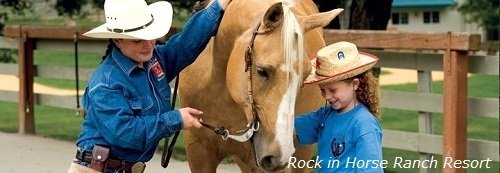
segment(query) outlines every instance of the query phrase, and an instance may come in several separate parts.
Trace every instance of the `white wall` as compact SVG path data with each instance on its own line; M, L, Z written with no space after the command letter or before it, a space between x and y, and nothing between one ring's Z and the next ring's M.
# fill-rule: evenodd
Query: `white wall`
M389 21L388 28L392 30L404 31L419 32L446 32L450 31L455 32L466 32L477 33L485 35L483 29L476 24L470 24L465 22L465 18L457 9L458 5L452 7L438 8L434 8L402 9L392 9L392 13L397 12L407 12L409 20L408 19L408 24L399 24L393 25L391 20ZM434 11L438 11L440 16L439 23L428 23L424 24L423 19L423 12L431 12ZM464 0L458 0L460 4Z

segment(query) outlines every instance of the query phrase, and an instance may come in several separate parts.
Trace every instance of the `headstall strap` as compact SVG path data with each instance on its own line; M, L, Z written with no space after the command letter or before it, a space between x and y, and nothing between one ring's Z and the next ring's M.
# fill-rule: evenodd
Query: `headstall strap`
M262 34L259 31L259 30L261 23L259 20L252 34L252 37L249 43L245 56L246 67L245 72L248 72L248 95L251 106L252 118L251 124L252 122L252 124L259 121L255 103L253 96L252 74L251 66L252 66L253 55L253 51L252 50L254 45L255 39L258 34ZM263 32L264 33L268 31Z
M205 123L200 119L200 123L205 127L212 130L218 135L222 136L223 141L231 138L240 142L244 142L251 138L253 134L253 132L258 131L259 127L260 127L255 103L253 98L252 79L252 74L251 69L253 54L252 56L253 51L252 51L255 39L258 34L262 34L268 32L266 31L261 33L258 31L261 24L260 20L254 30L250 41L245 54L245 72L248 72L248 93L249 99L251 106L251 110L253 118L247 125L246 129L240 130L233 134L230 133L229 130L223 127L216 127Z
M252 51L254 43L256 36L257 35L259 34L258 30L261 24L259 21L255 29L252 34L252 37L247 48L245 55L245 72L246 72L251 68L252 60L252 55L253 51Z

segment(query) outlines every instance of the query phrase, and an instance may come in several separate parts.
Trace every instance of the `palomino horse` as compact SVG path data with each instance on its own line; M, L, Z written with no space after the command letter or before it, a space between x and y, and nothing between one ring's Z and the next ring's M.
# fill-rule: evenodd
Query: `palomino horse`
M325 46L321 29L343 10L339 9L320 14L312 0L298 0L294 2L278 2L271 0L233 0L226 10L216 35L198 58L196 62L182 72L179 92L182 107L189 106L203 111L202 120L206 128L196 129L185 131L185 144L191 172L215 172L218 164L227 156L232 156L243 172L274 172L283 170L293 155L298 160L310 160L315 146L303 146L295 142L293 137L294 129L293 122L295 114L300 114L315 110L324 103L318 88L314 86L302 86L303 81L311 71L309 58L314 55L316 51ZM301 169L296 172L306 171Z

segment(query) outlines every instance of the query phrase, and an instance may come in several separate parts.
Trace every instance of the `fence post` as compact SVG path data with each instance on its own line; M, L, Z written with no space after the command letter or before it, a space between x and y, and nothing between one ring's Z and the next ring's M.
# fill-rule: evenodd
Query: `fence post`
M468 60L466 51L458 51L448 49L444 56L443 60L444 80L444 89L443 130L443 173L463 173L467 170L463 168L456 168L453 164L455 160L466 160L467 146L466 144L467 140L467 85ZM446 163L450 161L452 161L451 166L447 166ZM451 33L449 33L450 42L449 47L451 44Z
M34 101L33 84L34 80L33 57L33 50L35 46L35 40L30 38L29 37L29 33L22 30L22 26L19 26L19 47L18 51L19 87L19 133L24 134L35 134L34 113Z
M419 70L417 71L418 77L418 81L417 92L420 93L431 93L432 91L432 76L431 71L425 71ZM418 129L420 134L431 134L433 133L432 126L432 114L433 113L429 112L418 111ZM420 157L419 157L421 161L427 160L431 160L432 154L424 153L420 153ZM434 173L434 168L433 168L429 166L429 168L420 168L420 173Z

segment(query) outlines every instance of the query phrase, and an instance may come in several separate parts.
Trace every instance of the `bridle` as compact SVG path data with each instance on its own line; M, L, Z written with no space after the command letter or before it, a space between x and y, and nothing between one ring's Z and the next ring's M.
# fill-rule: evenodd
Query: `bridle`
M245 128L232 133L229 130L222 126L218 127L213 126L205 123L200 118L200 123L205 127L210 129L216 133L216 134L221 136L223 140L227 140L229 138L233 139L240 142L245 142L249 140L253 136L254 132L258 131L260 126L259 119L255 102L253 95L252 71L253 49L254 42L257 35L264 34L271 30L272 28L263 31L259 31L259 29L261 22L259 21L254 30L250 41L245 53L245 72L247 72L248 94L249 101L251 106L252 118L247 124Z

